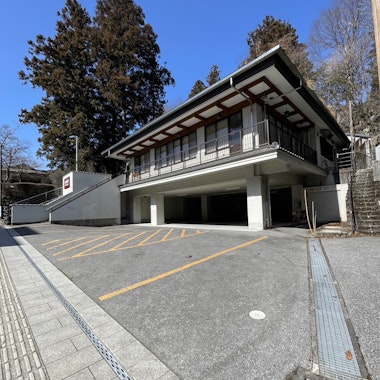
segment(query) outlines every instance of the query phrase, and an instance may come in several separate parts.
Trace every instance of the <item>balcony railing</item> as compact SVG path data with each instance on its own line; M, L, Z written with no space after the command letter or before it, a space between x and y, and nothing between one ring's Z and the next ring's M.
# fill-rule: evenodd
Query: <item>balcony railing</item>
M152 162L143 162L138 166L134 166L128 176L127 183L139 181L202 165L218 163L222 160L234 159L239 156L244 155L273 147L282 149L311 162L316 163L316 152L308 146L293 136L288 133L283 128L279 128L267 120L246 128L234 131L212 140L166 156Z

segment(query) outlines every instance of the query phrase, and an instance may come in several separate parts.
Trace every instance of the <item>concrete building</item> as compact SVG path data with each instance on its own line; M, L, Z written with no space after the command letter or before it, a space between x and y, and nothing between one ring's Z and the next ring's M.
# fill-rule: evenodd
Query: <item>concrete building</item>
M132 223L150 222L153 226L172 222L191 223L211 223L244 225L253 230L261 230L277 224L299 222L305 215L304 189L311 188L323 202L319 202L326 219L336 220L343 217L339 205L345 203L345 192L336 185L339 177L336 154L349 145L348 139L333 117L311 89L307 87L299 72L280 47L276 47L175 108L152 121L133 134L102 152L111 159L123 160L126 164L126 182L119 187L120 193L121 221ZM320 198L323 190L331 195Z

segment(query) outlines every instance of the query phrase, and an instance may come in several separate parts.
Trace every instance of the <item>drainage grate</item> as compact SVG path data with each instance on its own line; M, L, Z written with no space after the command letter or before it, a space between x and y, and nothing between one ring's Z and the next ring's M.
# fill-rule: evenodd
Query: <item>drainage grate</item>
M116 374L120 380L133 380L126 370L118 363L117 359L113 356L105 345L101 341L96 335L85 321L76 310L51 282L29 256L27 252L20 246L20 248L26 257L33 266L44 280L49 287L61 302L66 309L81 328L86 335L97 349L102 356L107 362Z
M338 294L321 246L318 239L309 239L309 247L314 298L315 313L317 336L319 370L321 375L334 379L343 380L351 380L362 379L360 370L349 332L340 302Z

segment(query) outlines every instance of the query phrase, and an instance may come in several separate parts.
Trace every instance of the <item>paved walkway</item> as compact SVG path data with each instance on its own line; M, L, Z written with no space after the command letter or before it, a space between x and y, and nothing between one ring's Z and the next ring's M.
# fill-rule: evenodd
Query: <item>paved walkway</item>
M148 379L173 380L178 378L149 351L107 314L20 236L11 236L12 230L6 230L0 225L0 335L1 379L7 380L22 379L125 379L144 380Z
M180 378L174 373L74 284L22 237L0 225L0 342L1 380L26 379L84 379L171 380ZM378 274L373 269L378 266L378 238L365 241L358 239L324 239L322 248L318 239L309 239L310 268L312 277L311 293L314 297L312 304L315 310L314 353L314 363L324 375L334 379L362 379L361 375L367 371L364 361L368 364L373 380L380 379L379 355L379 317L378 306L380 306ZM301 368L292 378L299 380L320 378ZM346 305L350 314L350 324L346 326L347 313ZM363 319L365 310L372 313ZM347 255L351 248L356 255ZM344 308L340 309L338 302L339 298ZM364 360L361 354L358 342L364 355ZM359 351L359 358L354 353Z

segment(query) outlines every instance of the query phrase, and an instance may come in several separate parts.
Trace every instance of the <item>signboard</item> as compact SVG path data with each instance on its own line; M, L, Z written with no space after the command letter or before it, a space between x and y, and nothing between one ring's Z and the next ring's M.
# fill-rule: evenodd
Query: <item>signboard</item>
M62 194L65 195L69 193L73 192L73 173L71 172L63 177L62 179L62 183L63 187Z
M70 181L71 183L70 178L71 177L68 177L64 179L64 189L69 189L70 187Z

